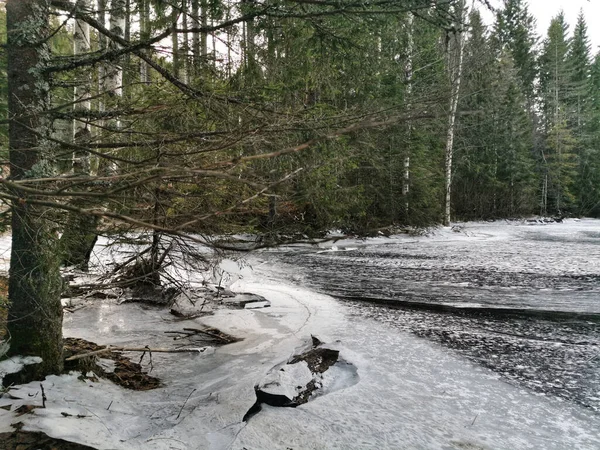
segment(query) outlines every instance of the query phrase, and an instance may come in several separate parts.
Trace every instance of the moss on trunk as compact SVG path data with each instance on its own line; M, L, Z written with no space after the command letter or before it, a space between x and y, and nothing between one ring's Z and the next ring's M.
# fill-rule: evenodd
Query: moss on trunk
M10 354L31 355L40 356L44 362L33 366L27 371L27 379L39 379L48 374L61 372L63 364L62 351L62 310L60 295L62 284L59 271L60 257L53 213L48 208L35 205L34 200L24 191L15 188L11 194L19 198L12 203L12 245L9 278L9 297L8 330L11 341ZM49 107L50 80L45 70L51 56L47 43L50 7L49 0L7 0L7 20L8 42L7 49L8 73L9 115L12 119L9 128L9 139L11 174L13 180L31 180L53 175L54 148L48 139L51 127L44 113Z

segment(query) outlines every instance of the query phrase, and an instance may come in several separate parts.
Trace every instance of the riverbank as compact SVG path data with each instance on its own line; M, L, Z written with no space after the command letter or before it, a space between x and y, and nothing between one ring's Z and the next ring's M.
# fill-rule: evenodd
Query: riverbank
M0 399L0 406L11 405L11 412L0 408L0 431L11 431L11 423L22 422L24 430L41 431L51 436L101 449L335 449L465 449L586 449L600 447L598 416L580 407L525 391L503 383L495 373L470 363L431 343L373 320L352 316L346 306L329 297L283 281L287 276L265 262L253 261L254 270L233 286L235 290L259 294L270 300L272 307L254 310L220 310L210 316L190 322L218 328L244 340L220 347L210 354L152 354L152 373L163 385L152 391L128 391L105 380L78 380L78 374L48 377L44 384L47 406L18 417L14 412L20 403L41 402L39 383L32 383L10 391L22 400ZM314 335L339 350L342 363L333 366L320 394L298 408L265 407L245 423L242 418L256 401L254 386L275 366L286 361ZM104 344L165 345L165 331L176 326L167 310L136 304L115 305L109 301L98 301L67 316L64 334ZM181 328L190 323L175 322Z
M398 325L398 317L381 308L376 316L364 314L362 307L336 300L307 286L311 278L294 265L282 264L275 251L250 255L231 288L235 291L256 293L269 301L270 307L255 309L216 308L210 315L190 319L174 317L167 308L138 303L118 303L115 299L87 300L85 306L65 315L64 334L102 344L132 347L161 347L181 345L169 332L212 327L242 340L215 347L211 351L146 355L141 362L142 368L161 382L158 388L147 391L131 391L102 378L81 378L79 373L49 377L43 382L46 408L38 407L18 416L21 405L42 406L40 382L16 387L0 399L0 432L10 432L19 421L23 430L39 431L53 437L101 449L389 449L581 449L600 448L600 417L588 408L506 382L500 374L430 340L419 338L409 329ZM247 414L256 402L255 386L308 345L314 336L339 353L339 360L324 373L320 385L308 402L295 408L264 406L255 414ZM311 254L349 253L358 245L366 245L374 251L394 240L379 239L363 242L348 242L347 247L312 249ZM398 238L402 246L414 246L413 239L447 254L438 237ZM477 242L479 238L449 231L444 238ZM344 279L349 285L364 275L358 267L353 279ZM137 362L139 353L125 353ZM471 263L482 255L470 257Z

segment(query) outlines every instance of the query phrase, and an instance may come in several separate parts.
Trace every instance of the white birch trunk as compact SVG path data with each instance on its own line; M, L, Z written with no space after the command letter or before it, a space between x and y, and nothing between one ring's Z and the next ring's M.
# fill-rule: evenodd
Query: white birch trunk
M200 36L199 32L195 31L192 34L192 52L193 60L194 72L197 73L201 63L200 42ZM191 11L192 27L197 29L200 25L200 13L199 0L191 0Z
M172 40L171 44L172 48L173 74L178 80L180 77L180 63L179 40L177 32L172 32L171 36ZM173 28L177 28L179 19L179 11L174 7L172 7L171 17L172 23Z
M110 32L124 39L125 31L126 5L125 0L111 0L111 12L109 24ZM121 60L116 60L108 67L106 77L105 89L112 95L117 97L121 97L123 93L123 68ZM121 47L119 44L111 40L108 47L112 49L117 49Z
M455 23L454 30L449 42L447 51L448 55L448 69L451 86L450 106L448 116L447 139L445 153L445 203L443 223L448 226L451 220L451 196L452 174L453 148L456 117L461 82L464 48L464 42L462 29L466 11L465 0L459 0L456 7L457 15L459 23Z
M412 106L411 102L413 83L412 85L413 73L413 53L414 49L413 26L414 18L413 14L409 12L407 18L407 58L405 67L406 85L407 109L410 112ZM409 204L408 197L410 186L410 147L412 135L412 123L410 120L407 124L407 153L404 160L404 174L403 179L402 192L405 202L405 211L406 217L408 217L409 211Z
M142 39L148 39L150 36L150 9L149 0L141 0L140 5L140 34ZM143 60L140 60L140 81L147 84L151 82L149 67L147 62Z
M190 41L188 33L188 23L189 18L186 13L187 9L187 2L183 0L182 7L182 29L184 30L183 35L183 43L182 47L183 59L181 78L182 82L186 84L189 84L190 64L189 56Z
M104 90L115 100L113 103L118 103L118 101L123 95L123 67L121 59L117 59L108 66L105 78ZM126 5L126 0L111 0L109 26L110 32L124 39L125 33ZM100 161L101 171L107 174L112 174L116 172L116 167L113 162L105 160L106 161ZM121 130L121 122L119 118L115 118L110 121L110 128L116 131ZM117 49L122 47L111 39L108 44L109 49Z
M89 112L91 109L91 73L87 70L80 75L79 82L74 88L74 99L77 103L74 107L74 112ZM73 42L73 47L74 55L83 55L91 52L90 33L90 27L87 23L80 20L76 20L74 29ZM90 137L91 131L86 120L76 119L73 122L73 141L77 144L85 144ZM90 167L89 152L79 151L74 152L73 171L80 174L89 174ZM79 0L78 7L83 10L89 11L91 4L90 0Z
M98 66L98 92L101 93L105 92L105 88L107 69L105 62L101 62ZM98 16L97 18L101 25L106 26L106 16L107 0L97 0L98 12ZM99 52L106 50L107 46L107 38L103 35L99 33L98 40ZM105 111L105 103L103 97L100 95L98 102L98 111L101 113ZM100 120L99 125L103 128L104 122Z

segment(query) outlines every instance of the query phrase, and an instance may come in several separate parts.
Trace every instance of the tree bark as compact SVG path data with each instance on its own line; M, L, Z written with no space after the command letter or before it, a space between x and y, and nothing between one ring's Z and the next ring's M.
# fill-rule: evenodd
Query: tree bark
M78 77L78 82L74 89L74 101L79 102L74 107L74 112L80 111L89 112L91 108L90 92L92 79L91 74L88 70L83 70ZM91 51L90 32L90 27L85 21L77 20L75 24L73 38L73 46L74 56L87 54ZM83 144L88 143L91 131L86 121L74 119L73 124L73 141L77 144ZM73 168L74 174L89 174L89 152L79 151L74 152ZM86 11L90 10L90 0L79 0L78 4L80 8Z
M150 9L149 0L140 0L140 12L139 10L140 18L140 35L142 40L149 39L150 35ZM140 81L143 83L150 83L151 81L149 67L147 62L143 60L140 60Z
M177 33L173 32L171 36L172 40L171 44L172 46L173 75L178 79L180 78L180 74L181 64L179 50L179 38ZM179 20L179 10L174 6L172 6L171 19L173 28L177 28Z
M187 84L189 83L190 69L190 61L189 57L190 49L190 41L188 33L189 17L187 12L188 6L186 0L182 0L182 29L184 30L182 38L183 39L182 46L182 54L183 58L182 63L182 72L181 77L183 82Z
M93 247L97 239L95 227L96 218L73 213L69 217L60 240L63 264L69 266L74 265L84 270L88 269L89 261ZM73 108L77 111L91 111L90 90L92 81L89 71L85 71L80 74L79 84L74 88L74 100L80 102ZM75 23L74 38L74 55L85 55L91 51L90 38L90 25L78 19ZM73 169L74 174L81 176L90 176L90 155L88 151L78 150L74 152ZM91 131L88 125L83 121L75 119L73 127L74 131L73 142L83 148L89 143L91 136ZM79 0L79 6L88 12L90 8L90 0ZM80 199L74 205L83 209L87 203L85 199Z
M105 88L107 69L106 63L103 62L98 65L98 85L97 85L99 93L103 93ZM98 0L98 20L102 26L106 26L106 16L107 0ZM107 38L103 34L99 33L98 38L98 47L100 52L107 48ZM98 111L102 113L105 111L105 101L101 96L98 102ZM101 121L100 123L101 127L103 124Z
M112 0L111 3L110 28L111 33L124 39L125 34L126 4L126 0ZM122 61L118 60L111 64L108 70L105 89L113 96L120 97L123 95L123 65ZM117 42L111 41L109 43L109 47L119 48L120 46Z
M206 59L208 55L208 38L207 33L200 33L200 57L203 64L206 64ZM206 27L208 24L208 18L209 14L208 7L208 0L201 0L201 16L200 18L202 27Z
M100 219L96 216L89 216L77 214L71 214L65 227L61 240L62 265L74 266L87 272L89 263L97 238L97 230ZM123 63L118 60L105 67L105 76L101 83L102 91L106 92L114 99L111 103L115 105L123 95ZM126 29L127 8L130 0L112 0L110 4L110 14L109 23L111 32L120 37L125 37ZM113 163L104 157L99 162L98 171L107 174L115 173L116 169ZM118 131L122 126L118 117L111 120L108 125L111 129ZM74 204L79 208L84 208L89 205L89 199L82 198ZM84 145L91 135L87 134L76 137L76 143ZM100 43L109 47L119 47L116 42ZM104 0L101 0L99 7L105 6ZM80 172L82 176L90 173ZM104 101L100 106L104 110ZM102 23L106 17L101 17ZM103 14L102 8L99 14Z
M195 75L199 74L199 69L202 63L202 59L200 37L200 33L195 30L192 34L192 43L193 69ZM200 25L200 4L199 0L191 0L191 11L192 27L197 29Z
M414 32L413 24L414 20L413 14L409 12L407 16L407 58L405 68L407 108L409 112L412 108L413 74ZM411 145L413 126L412 121L407 121L407 148L406 155L404 159L404 169L402 189L402 194L404 198L405 219L409 218L410 167Z
M61 372L63 365L61 283L59 268L60 260L57 248L58 241L51 211L46 208L28 203L28 193L16 190L12 193L20 198L12 204L12 243L9 279L9 301L8 329L10 336L10 355L33 355L41 357L43 362L30 366L23 380L42 378L46 375ZM11 178L17 180L54 175L54 149L49 138L52 127L43 114L49 107L50 79L43 69L49 64L50 52L48 47L50 0L8 0L6 5L8 42L6 47L8 63L8 89L9 115L12 119L9 126L9 142Z
M123 96L127 98L130 94L130 88L132 83L131 76L131 53L126 53L123 58L122 80L123 84ZM125 40L129 42L131 39L131 22L132 18L131 7L131 0L126 0L125 3L124 26L124 32L123 36Z

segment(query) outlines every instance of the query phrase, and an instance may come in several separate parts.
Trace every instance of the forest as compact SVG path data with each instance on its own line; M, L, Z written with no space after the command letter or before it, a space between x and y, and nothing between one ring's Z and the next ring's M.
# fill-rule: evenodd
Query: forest
M237 449L350 448L598 448L599 313L600 123L600 53L593 54L583 11L571 27L559 10L542 37L524 0L0 0L0 272L0 412L0 448Z
M90 208L90 198L116 221L197 232L300 232L310 234L335 227L359 233L391 224L426 225L457 220L507 218L527 216L597 216L600 211L599 101L599 59L590 50L585 19L581 14L572 31L559 11L545 36L538 36L524 0L507 0L495 12L495 23L485 26L478 9L470 10L466 2L446 1L378 2L374 5L342 4L338 9L326 2L272 3L200 1L95 1L49 2L47 35L51 58L47 70L51 106L47 114L54 176L72 179L59 187L38 185L38 194L68 210ZM7 115L7 80L4 74L2 112ZM8 140L7 119L2 134L6 153ZM94 177L86 182L72 180L74 176Z

